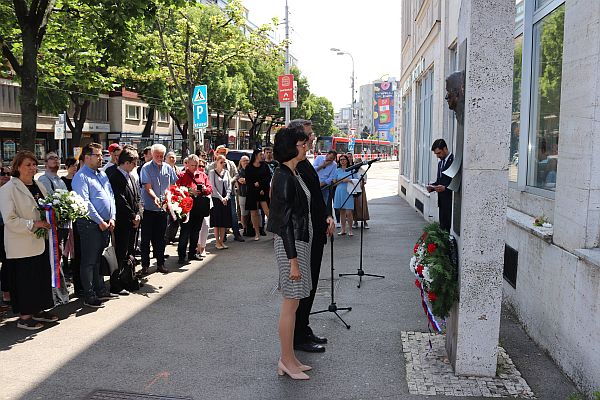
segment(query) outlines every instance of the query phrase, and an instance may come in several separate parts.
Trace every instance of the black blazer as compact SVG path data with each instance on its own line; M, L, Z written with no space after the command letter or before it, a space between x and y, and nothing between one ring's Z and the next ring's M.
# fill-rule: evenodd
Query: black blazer
M118 170L118 169L108 176L114 195L116 206L116 217L117 221L133 221L139 212L140 196L140 189L133 179L131 179L131 185L129 185L124 175Z
M442 172L447 170L452 165L454 158L453 154L450 154L445 165L442 170L441 167L442 160L438 161L437 176L436 174L437 180L431 185L443 185L446 189L446 190L438 194L438 206L442 207L440 206L451 204L452 198L452 192L447 188L450 184L452 179L446 175L445 176Z
M320 185L320 181L317 173L311 163L307 160L303 160L298 163L296 168L311 193L311 214L313 226L313 243L320 243L324 245L326 241L327 221L326 223L327 216L332 215L328 211L324 200Z
M267 230L276 234L282 238L284 246L288 259L297 258L297 253L295 243L296 240L305 242L309 242L309 217L308 202L305 193L293 172L286 165L282 164L275 169L271 186L272 194L268 219Z

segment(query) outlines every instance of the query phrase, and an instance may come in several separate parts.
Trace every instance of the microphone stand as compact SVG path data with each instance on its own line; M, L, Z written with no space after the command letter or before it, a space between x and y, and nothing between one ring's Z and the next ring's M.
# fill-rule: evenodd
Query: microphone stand
M322 310L309 313L312 315L326 312L330 312L336 315L339 320L344 324L347 329L350 329L351 326L347 324L344 320L338 313L338 311L343 310L351 311L353 307L338 307L335 301L334 269L334 234L329 238L330 242L330 250L331 256L330 260L331 280L331 302L327 309ZM329 195L328 202L327 206L328 210L332 210L332 206L333 196L334 189L337 184L332 184L325 187L327 189L329 189Z
M345 276L355 276L355 275L359 277L359 282L357 288L361 288L362 278L363 276L367 276L379 278L385 278L385 276L373 274L365 273L363 269L363 241L364 225L364 221L361 221L360 238L361 236L360 245L360 250L359 267L356 273L351 273L339 274L340 277ZM346 202L355 190L357 186L364 182L364 177L373 164L371 163L367 163L368 166L366 171L364 173L360 174L360 178L354 186L351 193L349 193L346 199L343 204ZM363 194L362 203L363 201L363 211L366 200L365 195ZM352 175L353 173L347 176L347 177ZM346 177L342 178L345 179Z

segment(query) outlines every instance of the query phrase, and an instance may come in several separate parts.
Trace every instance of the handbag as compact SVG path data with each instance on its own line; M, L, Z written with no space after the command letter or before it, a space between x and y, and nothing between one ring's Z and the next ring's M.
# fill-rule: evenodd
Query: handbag
M114 232L111 232L111 241L107 247L105 247L102 253L100 269L103 276L109 276L118 269L118 262L115 250L113 244L115 241Z

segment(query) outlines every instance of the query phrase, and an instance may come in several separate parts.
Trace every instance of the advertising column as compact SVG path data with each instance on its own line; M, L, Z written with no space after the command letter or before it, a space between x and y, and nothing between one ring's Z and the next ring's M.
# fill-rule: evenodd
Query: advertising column
M374 108L373 112L374 128L374 134L377 135L377 140L384 140L393 142L394 130L394 95L392 83L388 82L382 82L373 84L374 90Z

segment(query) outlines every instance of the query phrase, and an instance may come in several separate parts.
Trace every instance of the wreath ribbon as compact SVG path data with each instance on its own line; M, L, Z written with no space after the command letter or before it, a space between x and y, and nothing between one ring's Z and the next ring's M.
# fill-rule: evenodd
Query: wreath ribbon
M51 277L51 286L54 288L60 288L60 267L61 269L60 255L58 243L58 235L55 210L49 205L47 205L42 208L44 208L46 220L50 223L50 228L48 232L49 254Z
M429 322L429 325L438 333L442 333L442 330L438 322L432 312L429 304L426 299L425 294L422 283L421 285L420 283L419 287L421 295L422 305Z

